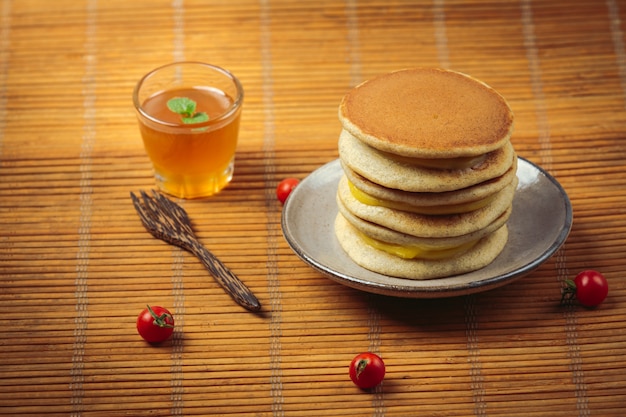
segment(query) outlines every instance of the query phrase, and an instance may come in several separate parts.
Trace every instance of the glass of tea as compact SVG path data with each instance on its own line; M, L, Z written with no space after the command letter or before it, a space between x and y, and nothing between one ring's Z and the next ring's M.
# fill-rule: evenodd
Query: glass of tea
M153 165L157 186L161 191L179 198L197 198L209 196L219 192L232 180L244 91L240 81L228 71L213 65L197 62L179 62L162 66L145 75L137 84L133 93L133 100L145 149Z

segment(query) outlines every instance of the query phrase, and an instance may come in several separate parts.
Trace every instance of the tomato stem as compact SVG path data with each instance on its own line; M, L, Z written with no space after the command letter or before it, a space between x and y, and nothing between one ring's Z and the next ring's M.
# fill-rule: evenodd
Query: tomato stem
M172 316L170 314L164 313L162 315L158 316L152 309L148 304L147 306L148 310L154 320L153 321L153 325L160 327L173 328L174 326L168 323L167 320L169 317L171 320Z
M576 296L577 291L577 287L574 281L569 279L564 280L565 286L562 290L561 304L566 305L570 304Z
M361 359L357 362L356 367L356 378L358 379L363 371L364 371L369 363L370 362L366 359Z

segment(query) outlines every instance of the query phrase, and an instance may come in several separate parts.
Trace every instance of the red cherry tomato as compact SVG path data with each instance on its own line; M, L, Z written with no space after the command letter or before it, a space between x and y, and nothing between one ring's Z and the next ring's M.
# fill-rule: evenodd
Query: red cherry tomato
M573 280L566 280L566 287L563 292L563 299L569 301L575 297L580 304L589 307L595 307L602 303L608 295L608 283L606 279L600 272L593 270L584 270L577 275Z
M299 180L295 178L288 178L281 180L276 189L276 193L277 197L282 204L284 204L290 194L295 187L299 184Z
M173 332L174 328L174 319L171 313L165 308L158 306L148 307L139 314L137 321L137 330L141 337L148 342L153 343L163 342L169 338Z
M385 374L385 366L383 360L376 354L369 352L357 354L351 362L349 370L349 375L351 379L359 388L366 389L373 388L382 382Z

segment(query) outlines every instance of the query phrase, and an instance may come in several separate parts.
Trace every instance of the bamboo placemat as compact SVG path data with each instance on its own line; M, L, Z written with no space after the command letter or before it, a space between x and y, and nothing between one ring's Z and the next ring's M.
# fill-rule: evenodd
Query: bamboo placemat
M15 416L220 416L623 416L626 408L626 210L626 103L625 2L436 0L432 1L251 1L1 0L0 6L0 414ZM574 209L574 227L563 249L532 274L502 288L470 296L437 300L412 300L370 295L332 282L301 262L284 241L280 227L281 206L273 194L277 182L288 175L302 178L337 156L337 103L349 88L380 73L413 66L442 66L466 72L492 85L508 99L517 117L513 142L519 154L551 172L567 190ZM233 303L192 255L152 238L143 228L130 202L129 192L153 188L152 170L141 144L130 98L134 83L147 71L173 60L200 60L227 67L241 78L246 94L235 178L225 191L211 199L184 202L199 238L244 280L265 305L263 315L250 314ZM559 306L562 282L586 267L600 270L609 278L610 296L598 309ZM159 347L146 345L135 332L135 317L146 304L167 306L176 315L177 327L171 340ZM347 366L356 353L369 350L380 353L387 365L386 381L372 392L359 391L348 378Z

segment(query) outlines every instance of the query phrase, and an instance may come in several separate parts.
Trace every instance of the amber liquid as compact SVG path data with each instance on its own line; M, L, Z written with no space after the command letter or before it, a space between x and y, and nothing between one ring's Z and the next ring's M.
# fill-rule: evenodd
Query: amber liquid
M227 185L232 178L234 166L234 158L238 135L240 115L240 109L226 119L219 118L233 105L233 99L218 90L206 88L182 88L159 92L145 100L142 107L147 114L163 123L159 123L140 117L140 128L145 148L153 164L158 185L166 193L182 198L194 198L207 196L217 193ZM166 102L175 97L188 97L197 103L196 112L208 113L209 121L198 124L182 124L181 116L169 110Z

